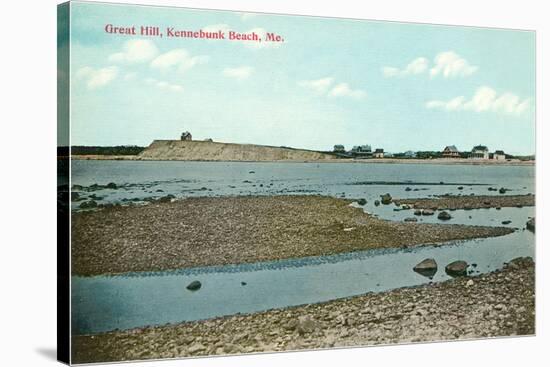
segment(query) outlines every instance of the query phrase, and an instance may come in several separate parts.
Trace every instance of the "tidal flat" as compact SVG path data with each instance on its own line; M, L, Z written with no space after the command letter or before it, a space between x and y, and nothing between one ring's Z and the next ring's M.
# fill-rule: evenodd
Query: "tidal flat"
M372 249L405 247L426 244L435 244L455 240L500 236L512 233L512 228L465 225L394 222L380 219L350 205L353 200L314 195L291 195L281 196L196 197L166 202L157 202L141 206L116 206L94 211L72 213L72 275L88 276L134 272L170 270L203 266L249 263L294 258L335 254Z

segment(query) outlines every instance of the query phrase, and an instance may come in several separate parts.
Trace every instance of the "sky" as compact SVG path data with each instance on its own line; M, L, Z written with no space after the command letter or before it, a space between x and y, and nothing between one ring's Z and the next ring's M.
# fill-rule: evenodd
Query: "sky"
M148 145L155 139L178 139L182 131L190 131L195 139L211 138L215 141L260 144L330 151L335 144L343 144L348 149L365 144L391 152L411 150L441 150L447 145L456 145L459 150L467 151L480 144L512 154L535 154L535 32L526 31L313 17L198 10L190 9L72 2L70 40L59 40L59 47L70 45L71 56L70 65L71 141L73 145ZM186 30L254 32L264 39L267 31L280 35L285 42L234 41L113 34L104 31L107 24L126 27L146 25L158 26L164 35L167 27Z

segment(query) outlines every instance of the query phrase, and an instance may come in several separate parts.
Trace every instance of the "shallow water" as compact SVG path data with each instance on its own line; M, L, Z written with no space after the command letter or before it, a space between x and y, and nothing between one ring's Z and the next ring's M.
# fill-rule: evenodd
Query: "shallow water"
M439 246L425 246L412 249L377 251L366 251L349 254L247 265L209 268L197 268L189 271L150 273L146 276L98 276L89 278L72 277L72 318L73 334L97 333L112 330L197 320L239 313L247 313L302 304L321 302L344 297L440 281L449 279L444 270L445 265L456 260L464 260L478 265L470 268L475 274L489 272L501 268L504 263L519 256L534 256L533 234L527 231L519 231L503 237L472 240ZM435 258L439 268L432 280L415 272L411 269L425 258ZM203 284L199 291L192 292L185 288L192 280L198 280Z
M195 320L324 301L361 294L448 280L444 270L445 265L455 260L464 260L477 266L468 268L475 274L489 272L501 268L505 262L521 256L535 256L534 234L524 229L526 221L534 215L534 207L448 211L453 217L444 223L498 226L504 226L501 221L512 220L507 226L518 229L513 233L502 237L463 241L436 246L421 246L410 249L377 250L252 264L184 269L166 272L140 272L116 276L72 277L72 325L74 334L85 334ZM98 203L112 203L170 194L180 197L201 196L307 194L317 194L351 198L367 198L367 203L362 209L383 219L400 221L414 216L412 210L394 211L395 205L373 206L382 193L390 193L394 198L425 197L446 194L468 194L499 195L488 191L488 187L507 187L510 194L534 193L534 166L455 166L411 164L295 163L96 161L72 161L72 183L85 186L115 182L119 189L102 189L91 192L81 191L83 197L96 194ZM425 258L434 258L440 267L433 280L416 273L411 268ZM185 288L193 279L202 282L201 290L193 292ZM420 223L442 223L434 216L416 217Z
M381 194L389 193L396 198L425 197L446 194L496 194L488 190L489 187L507 187L509 195L534 193L534 166L484 166L462 165L410 164L321 163L199 162L165 161L95 161L76 160L72 164L72 184L87 186L94 184L105 185L112 182L118 185L118 189L101 189L90 192L80 192L84 198L94 194L101 199L94 199L99 203L120 203L152 197L161 197L169 194L179 197L248 195L317 194L351 198L366 198L371 205ZM72 209L78 209L79 203L75 202ZM408 186L413 190L404 191ZM463 190L458 190L458 186L463 186Z

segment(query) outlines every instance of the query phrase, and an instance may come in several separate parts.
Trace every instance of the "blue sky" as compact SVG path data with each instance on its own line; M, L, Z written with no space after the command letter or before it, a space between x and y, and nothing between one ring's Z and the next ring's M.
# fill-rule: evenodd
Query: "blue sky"
M273 15L74 2L71 11L71 137L73 145L148 145L153 139L177 139L183 130L190 130L196 139L212 138L216 141L261 144L328 150L335 144L354 145L367 144L393 152L409 150L439 150L454 143L460 150L470 150L473 145L486 144L491 151L501 149L513 154L533 154L535 149L535 33L526 31ZM125 26L157 25L164 33L167 26L183 30L216 30L280 34L285 41L278 44L182 38L146 37L108 34L103 30L106 24Z

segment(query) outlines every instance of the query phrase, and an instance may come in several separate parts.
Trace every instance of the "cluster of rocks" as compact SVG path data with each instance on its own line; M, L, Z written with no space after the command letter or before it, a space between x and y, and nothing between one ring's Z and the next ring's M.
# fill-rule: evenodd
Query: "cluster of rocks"
M237 315L181 324L150 327L92 335L72 336L73 363L83 363L214 355L372 345L381 344L449 340L535 334L535 311L534 264L532 258L521 258L512 261L501 270L492 273L469 277L460 276L444 282L399 289L387 292L369 294L317 304L312 304L245 315Z
M485 195L470 195L466 196L456 195L445 195L433 198L419 198L393 199L394 204L401 206L407 205L415 209L442 210L449 210L462 209L466 210L487 208L518 207L535 205L535 196L532 194L524 195L489 196Z
M424 276L431 278L437 273L438 267L436 262L433 258L429 258L422 261L413 267L414 271ZM445 267L445 272L450 276L454 277L463 276L467 276L467 270L469 266L467 262L461 260L457 260L450 263Z

